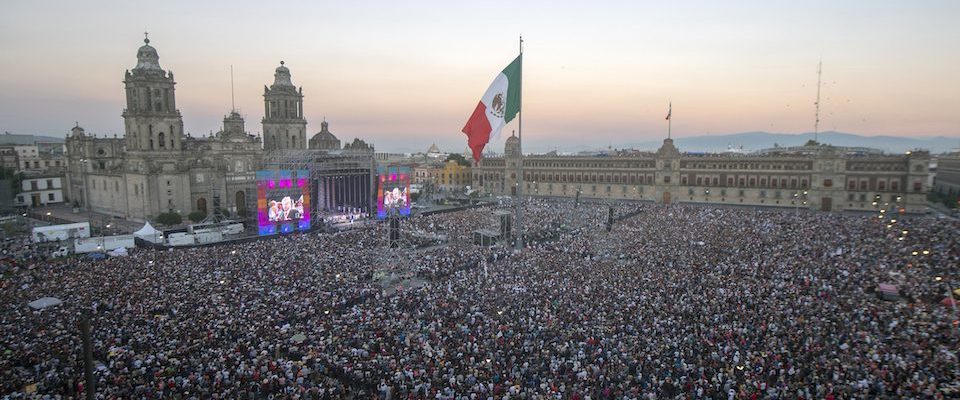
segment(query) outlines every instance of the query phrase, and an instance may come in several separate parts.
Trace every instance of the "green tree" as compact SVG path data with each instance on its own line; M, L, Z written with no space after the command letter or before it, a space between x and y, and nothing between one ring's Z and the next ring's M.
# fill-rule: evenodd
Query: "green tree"
M454 153L447 156L446 161L456 161L459 165L466 166L470 166L470 163L463 155Z
M164 225L177 225L182 223L182 217L179 213L173 212L168 212L159 214L155 220L155 222Z
M21 192L23 175L22 173L10 168L0 167L0 179L9 179L11 187L12 193L15 196Z
M958 201L957 199L952 197L953 196L944 196L942 200L943 204L948 208L957 208L958 206Z
M188 219L192 221L193 222L199 222L205 219L207 215L205 212L201 211L197 210L199 211L194 211L188 214Z

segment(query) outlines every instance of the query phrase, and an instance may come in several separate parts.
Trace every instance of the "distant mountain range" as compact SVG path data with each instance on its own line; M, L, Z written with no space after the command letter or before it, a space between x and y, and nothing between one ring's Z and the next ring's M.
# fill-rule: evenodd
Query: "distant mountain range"
M732 148L750 152L773 147L777 145L782 147L799 146L814 138L814 133L793 134L762 132L747 132L734 134L706 135L674 138L674 143L681 152L722 152ZM933 154L955 151L960 147L960 137L907 137L885 136L867 136L848 133L828 131L820 133L817 139L820 143L848 147L865 147L879 149L889 153L900 153L918 149L929 150ZM662 140L626 143L618 147L644 150L655 150L662 145ZM597 148L573 149L574 152L596 150Z
M749 152L770 148L776 145L783 147L799 146L814 138L814 133L791 134L787 133L773 133L759 131L729 134L705 135L673 138L676 145L681 152L722 152L732 148ZM879 149L889 153L899 153L918 149L929 150L932 154L936 154L960 150L960 137L947 137L943 136L927 137L869 136L841 132L829 131L819 133L818 138L819 143L848 147L865 147ZM0 145L26 145L40 142L55 143L64 143L64 138L39 135L0 133ZM580 146L562 146L539 149L536 143L524 146L537 153L543 153L557 149L562 153L575 153L583 151L599 151L607 148ZM654 151L662 145L662 139L646 141L623 143L612 147L621 149L628 148Z

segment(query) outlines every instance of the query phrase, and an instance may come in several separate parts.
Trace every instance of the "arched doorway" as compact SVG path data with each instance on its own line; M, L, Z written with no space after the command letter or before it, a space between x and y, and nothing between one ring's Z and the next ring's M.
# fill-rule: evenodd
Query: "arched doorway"
M246 216L246 208L245 195L244 191L237 191L235 195L235 202L237 215L242 216Z
M207 202L205 198L204 197L200 197L197 201L197 210L202 212L207 213Z

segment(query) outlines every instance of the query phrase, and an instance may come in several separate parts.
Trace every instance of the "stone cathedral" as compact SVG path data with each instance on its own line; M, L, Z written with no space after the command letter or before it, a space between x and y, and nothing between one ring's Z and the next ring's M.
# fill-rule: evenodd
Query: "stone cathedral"
M87 134L79 125L73 128L66 140L68 161L67 182L67 196L71 202L96 212L138 220L153 218L163 212L175 211L185 216L193 211L213 212L215 207L236 215L253 215L256 204L255 171L261 168L264 150L307 149L306 122L303 115L302 89L293 86L289 68L281 64L275 71L274 82L264 93L263 141L245 130L244 120L238 112L232 111L224 118L222 130L209 137L193 137L185 132L181 114L176 105L174 73L161 67L157 50L144 38L145 44L137 50L137 65L124 73L126 107L121 114L124 120L124 137L105 138Z

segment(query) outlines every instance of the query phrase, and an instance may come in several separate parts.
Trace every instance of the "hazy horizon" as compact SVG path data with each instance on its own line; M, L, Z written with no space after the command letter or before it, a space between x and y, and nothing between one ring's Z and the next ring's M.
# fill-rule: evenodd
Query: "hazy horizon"
M678 137L760 131L798 133L813 131L818 61L824 60L820 130L850 132L869 136L956 137L960 131L959 77L960 55L953 48L960 38L953 16L960 15L960 3L948 1L898 2L816 2L780 5L752 1L734 6L704 2L673 4L610 2L587 5L569 2L489 2L479 6L454 3L414 2L195 3L171 1L158 8L123 2L97 7L72 2L10 2L0 5L0 38L6 43L0 54L5 71L0 80L0 132L64 136L77 120L88 132L102 136L123 135L123 72L133 67L146 29L165 69L175 72L178 102L186 130L196 137L219 130L224 115L230 111L230 65L234 67L236 103L251 134L261 132L263 85L269 85L281 59L290 68L294 84L303 87L309 138L325 116L333 133L345 142L358 137L374 144L379 151L422 149L436 142L443 150L463 151L467 140L459 131L494 75L516 55L518 34L524 35L524 134L526 145L568 147L643 142L665 137L667 103L673 101L673 136ZM516 121L505 128L504 137L516 127ZM490 145L499 151L503 138Z

